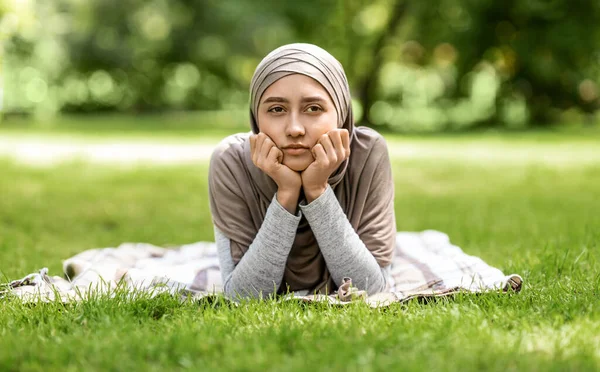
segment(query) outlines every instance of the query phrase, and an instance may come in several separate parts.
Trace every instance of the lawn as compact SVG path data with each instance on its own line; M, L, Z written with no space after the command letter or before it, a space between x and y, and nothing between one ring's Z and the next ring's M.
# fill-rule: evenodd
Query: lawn
M55 304L24 305L14 300L0 300L0 370L169 370L173 369L298 370L599 370L600 364L600 168L598 144L588 135L531 132L435 136L428 138L389 136L396 190L396 216L398 230L436 229L448 233L454 243L507 273L520 273L526 282L521 294L462 295L425 304L416 302L374 310L357 303L343 308L275 302L249 302L237 307L222 303L182 303L171 297L131 300L120 297L67 305ZM207 196L207 162L182 165L110 165L76 161L41 167L0 158L0 276L3 282L47 266L54 275L61 271L61 260L87 248L113 246L126 241L142 241L164 246L213 239ZM216 140L222 133L194 129L138 132L133 128L124 134L115 129L83 132L77 124L64 131L9 127L0 130L0 137L76 135L83 140L109 140L121 135L131 140L151 137L154 141L197 138Z

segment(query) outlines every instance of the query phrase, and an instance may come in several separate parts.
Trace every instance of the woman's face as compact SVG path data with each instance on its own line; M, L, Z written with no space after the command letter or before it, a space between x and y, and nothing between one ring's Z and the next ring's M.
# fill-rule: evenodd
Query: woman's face
M259 130L269 136L283 153L283 164L296 171L304 171L314 160L311 150L316 144L320 137L337 127L337 113L334 105L327 91L315 80L307 76L299 74L292 74L278 80L267 88L263 94L258 107L257 119Z

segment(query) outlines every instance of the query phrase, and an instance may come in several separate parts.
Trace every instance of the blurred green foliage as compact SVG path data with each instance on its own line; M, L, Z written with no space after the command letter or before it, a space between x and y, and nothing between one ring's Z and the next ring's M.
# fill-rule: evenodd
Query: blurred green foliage
M583 0L441 0L436 2L412 0L200 0L0 0L0 41L3 45L0 61L4 112L22 112L44 117L60 112L200 110L238 110L247 106L249 82L258 61L272 49L289 42L308 42L320 45L337 57L345 67L352 88L357 118L366 124L401 131L433 131L491 125L514 127L551 124L559 119L594 120L599 105L600 59L600 2Z

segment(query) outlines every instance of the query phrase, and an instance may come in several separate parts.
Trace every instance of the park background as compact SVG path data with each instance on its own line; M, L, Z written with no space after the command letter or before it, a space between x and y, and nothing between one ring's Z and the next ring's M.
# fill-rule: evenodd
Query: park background
M3 46L2 64L3 110L6 114L16 113L31 114L40 119L59 113L127 112L132 114L175 110L246 111L248 85L254 70L261 58L274 48L290 42L312 42L331 52L344 66L352 88L357 122L399 132L424 132L489 127L516 128L568 123L572 125L598 123L596 112L600 104L599 80L600 4L594 1L538 0L517 1L469 0L416 1L384 0L225 1L139 0L78 1L74 0L3 0L0 33Z
M395 207L398 231L435 229L448 233L454 243L507 273L518 273L526 279L521 294L466 295L425 304L415 302L374 311L358 304L342 308L254 301L237 308L221 302L210 304L181 303L171 298L131 300L124 294L80 304L25 305L11 299L0 298L0 370L243 369L404 370L597 370L600 366L600 190L600 2L579 0L444 0L436 1L396 0L220 0L0 0L0 284L48 266L52 275L61 274L61 260L89 248L115 246L129 240L168 246L213 239L206 177L211 149L227 134L248 130L248 86L256 64L272 49L290 42L312 42L326 49L342 62L349 79L357 121L384 133L390 150L396 191Z

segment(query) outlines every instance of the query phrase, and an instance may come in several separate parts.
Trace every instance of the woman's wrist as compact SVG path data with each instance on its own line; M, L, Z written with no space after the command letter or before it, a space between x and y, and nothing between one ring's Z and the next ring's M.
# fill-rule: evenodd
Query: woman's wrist
M326 191L327 187L327 183L323 184L325 185L315 186L317 187L304 188L304 195L305 193L307 203L310 203L319 197Z
M285 208L289 212L295 215L297 210L298 205L298 201L300 194L300 189L294 190L296 189L285 189L279 188L277 192L277 200L281 206Z

